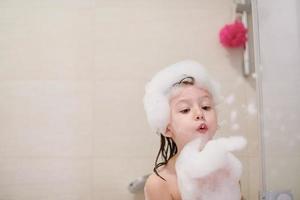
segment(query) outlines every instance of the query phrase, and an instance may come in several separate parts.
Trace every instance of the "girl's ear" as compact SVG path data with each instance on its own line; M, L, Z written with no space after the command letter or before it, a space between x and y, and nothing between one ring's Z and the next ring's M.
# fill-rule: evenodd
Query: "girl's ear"
M170 139L173 135L172 131L171 130L169 123L164 134L162 134L166 137L170 137Z

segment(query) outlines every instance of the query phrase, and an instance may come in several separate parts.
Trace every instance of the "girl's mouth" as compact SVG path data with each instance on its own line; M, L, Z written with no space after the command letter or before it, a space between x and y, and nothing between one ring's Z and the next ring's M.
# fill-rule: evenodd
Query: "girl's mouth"
M206 131L207 133L208 128L206 124L205 123L201 123L198 127L197 130L199 133L204 134Z

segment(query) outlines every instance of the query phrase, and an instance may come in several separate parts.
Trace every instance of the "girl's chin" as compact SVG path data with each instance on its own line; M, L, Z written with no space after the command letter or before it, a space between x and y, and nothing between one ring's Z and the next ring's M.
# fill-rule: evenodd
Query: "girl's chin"
M202 144L206 145L205 144L210 140L212 140L210 139L212 138L207 135L196 135L195 137L191 138L188 142L194 141L194 140L198 139L202 140Z
M199 136L189 138L189 139L182 143L181 148L186 147L184 146L189 146L193 145L192 146L196 145L196 148L200 151L202 150L210 139L209 138L204 136L201 136L197 135Z
M212 136L209 134L205 134L207 135L199 135L194 138L194 139L201 138L203 143L204 143L204 146L208 141L212 140Z

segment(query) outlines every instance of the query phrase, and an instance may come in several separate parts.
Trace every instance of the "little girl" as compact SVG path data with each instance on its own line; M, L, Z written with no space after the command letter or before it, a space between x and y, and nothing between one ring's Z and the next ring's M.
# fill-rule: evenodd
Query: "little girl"
M242 169L241 163L229 152L242 149L246 143L244 139L239 137L223 138L212 140L218 127L217 122L216 104L220 102L220 97L218 84L213 80L209 76L205 69L198 62L188 60L177 63L166 68L157 73L147 85L144 98L144 105L148 121L151 126L161 138L161 145L155 162L154 173L150 175L146 182L144 190L146 200L237 200L241 199L239 181Z

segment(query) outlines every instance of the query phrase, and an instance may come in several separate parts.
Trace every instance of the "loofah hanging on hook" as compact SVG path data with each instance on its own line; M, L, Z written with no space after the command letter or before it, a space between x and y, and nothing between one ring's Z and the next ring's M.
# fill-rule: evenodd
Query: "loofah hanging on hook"
M245 43L247 42L247 30L244 25L240 20L235 20L235 22L231 24L227 24L220 30L219 35L220 43L225 47L230 48L245 47Z

